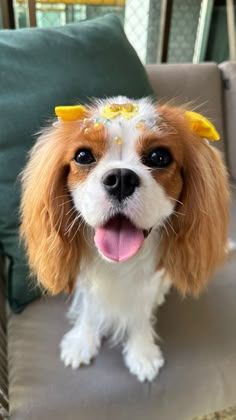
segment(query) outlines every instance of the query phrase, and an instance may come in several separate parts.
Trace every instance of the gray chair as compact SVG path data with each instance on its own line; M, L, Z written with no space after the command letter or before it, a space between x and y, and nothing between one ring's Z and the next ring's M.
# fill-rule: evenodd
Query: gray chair
M7 407L7 400L4 396L9 390L9 405L12 420L132 420L188 420L207 413L220 410L236 404L236 332L235 328L236 316L236 260L234 254L227 264L219 270L206 292L197 300L180 298L175 291L171 292L165 304L158 312L158 332L162 340L161 344L167 363L156 380L151 384L140 384L128 371L124 366L119 348L111 348L105 343L99 355L92 365L76 371L66 369L60 361L59 352L59 343L62 336L69 328L65 316L68 306L66 298L62 296L52 298L44 297L28 306L21 315L8 314L6 320L3 296L0 296L1 325L0 336L0 390L0 405ZM236 142L234 138L236 129L236 63L224 63L218 67L215 63L198 64L154 65L146 66L151 83L159 98L163 100L175 99L175 103L185 103L191 101L205 115L214 121L224 140L218 145L224 154L230 172L233 196L231 238L236 238L236 205L233 179L236 180ZM4 356L6 350L6 340L8 345L8 370Z

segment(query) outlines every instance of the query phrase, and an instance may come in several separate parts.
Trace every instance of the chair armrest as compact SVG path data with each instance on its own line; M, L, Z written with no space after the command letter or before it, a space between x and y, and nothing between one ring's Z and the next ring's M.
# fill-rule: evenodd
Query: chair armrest
M7 339L6 316L6 306L4 288L4 260L0 256L0 420L6 419L8 416L8 411L9 407L8 400L8 378L7 357Z
M224 153L224 126L222 100L222 85L221 72L216 63L204 63L195 64L191 63L165 64L157 64L147 65L146 69L148 77L155 94L160 102L169 102L173 105L180 105L189 104L190 108L196 109L215 124L220 134L223 141L217 142L214 145Z
M224 121L226 136L226 155L230 173L233 179L236 181L236 168L235 164L236 156L236 144L235 139L236 123L235 119L236 107L236 62L228 62L220 63L219 67L222 73L223 82L224 90Z

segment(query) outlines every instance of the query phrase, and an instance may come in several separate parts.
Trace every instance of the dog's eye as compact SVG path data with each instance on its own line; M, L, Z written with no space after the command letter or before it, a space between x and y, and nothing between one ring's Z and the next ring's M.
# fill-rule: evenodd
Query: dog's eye
M153 149L148 155L143 157L143 163L147 166L153 168L164 168L168 166L173 160L172 156L168 149L163 147L158 147L160 148Z
M77 164L82 165L88 165L93 163L94 161L95 163L95 159L92 153L89 149L81 149L77 151L74 157L74 160Z

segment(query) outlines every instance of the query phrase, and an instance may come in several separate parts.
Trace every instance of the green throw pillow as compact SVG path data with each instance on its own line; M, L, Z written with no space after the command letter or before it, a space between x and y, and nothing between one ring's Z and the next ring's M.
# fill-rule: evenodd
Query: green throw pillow
M27 153L34 143L36 138L34 134L54 115L54 106L59 105L67 105L79 102L86 102L88 97L100 97L116 95L120 94L135 98L152 94L145 71L137 55L125 36L121 23L115 15L109 15L93 20L51 29L38 29L4 30L0 31L0 253L9 258L7 293L10 305L14 312L20 312L25 306L41 293L34 283L29 281L29 273L23 247L19 242L18 232L19 224L19 216L20 186L17 177L25 165Z

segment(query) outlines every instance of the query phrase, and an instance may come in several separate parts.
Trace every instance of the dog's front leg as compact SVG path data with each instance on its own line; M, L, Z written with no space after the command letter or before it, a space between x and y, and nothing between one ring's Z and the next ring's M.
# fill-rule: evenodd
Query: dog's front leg
M136 322L129 329L129 333L128 338L123 351L125 363L129 369L132 374L136 375L140 382L144 382L145 380L152 381L157 375L160 369L164 364L164 359L160 349L155 343L153 330L149 320L139 323L137 319Z
M74 369L78 368L81 365L88 365L91 361L98 353L101 341L100 335L90 311L89 312L88 306L86 300L84 300L81 310L81 312L72 329L68 333L64 335L60 345L61 351L61 360L64 362L65 366L70 366Z

